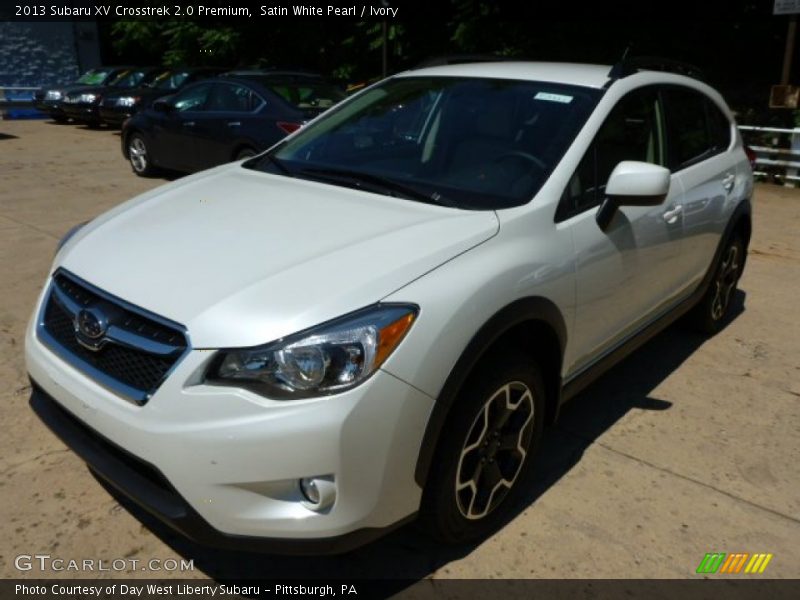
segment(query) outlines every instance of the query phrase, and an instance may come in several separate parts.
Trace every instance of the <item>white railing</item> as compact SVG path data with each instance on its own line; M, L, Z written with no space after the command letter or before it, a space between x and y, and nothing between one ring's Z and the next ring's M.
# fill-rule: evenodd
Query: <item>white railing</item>
M781 181L784 185L791 186L800 181L800 128L789 129L784 128L751 126L741 125L739 127L747 144L747 138L755 136L761 137L763 142L764 134L771 134L771 145L763 145L749 142L747 145L756 153L756 167L753 175L762 179L773 179ZM789 136L789 147L779 147L779 140L780 136Z

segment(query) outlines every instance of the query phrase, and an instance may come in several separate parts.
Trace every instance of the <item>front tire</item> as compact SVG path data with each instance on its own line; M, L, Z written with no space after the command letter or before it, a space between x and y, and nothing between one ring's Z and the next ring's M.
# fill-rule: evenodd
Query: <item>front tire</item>
M715 334L721 329L730 316L732 303L745 260L745 246L740 236L733 235L724 247L716 266L712 280L705 294L690 314L690 320L695 329L706 334Z
M127 152L132 169L135 174L144 177L148 177L157 173L157 169L153 166L148 144L140 133L132 133L127 140Z
M540 372L531 356L515 355L483 364L468 380L454 406L440 442L423 497L421 520L423 527L438 540L447 543L463 543L478 540L493 532L504 523L532 478L534 456L542 435L544 419L544 389Z

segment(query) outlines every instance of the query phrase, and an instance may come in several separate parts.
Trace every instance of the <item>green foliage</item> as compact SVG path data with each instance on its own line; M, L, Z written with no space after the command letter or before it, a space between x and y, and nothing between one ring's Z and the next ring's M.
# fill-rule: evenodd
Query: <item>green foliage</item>
M114 23L111 30L115 49L122 52L131 51L160 58L165 66L229 64L235 62L237 48L241 41L241 33L232 27L213 24L200 23L188 20L172 21L142 20L138 21L119 21Z

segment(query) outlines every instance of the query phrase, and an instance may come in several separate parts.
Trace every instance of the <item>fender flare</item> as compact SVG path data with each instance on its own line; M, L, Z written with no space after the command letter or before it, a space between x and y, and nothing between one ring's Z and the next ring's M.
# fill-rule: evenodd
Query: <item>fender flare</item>
M436 400L424 434L414 476L415 480L423 489L431 467L441 434L451 409L454 405L460 390L475 366L483 357L486 351L503 335L516 326L526 322L535 321L543 322L552 328L556 334L560 348L559 364L564 352L567 336L566 325L560 311L552 301L542 297L527 297L515 301L500 310L483 324L464 349L447 378ZM560 371L557 375L560 389Z

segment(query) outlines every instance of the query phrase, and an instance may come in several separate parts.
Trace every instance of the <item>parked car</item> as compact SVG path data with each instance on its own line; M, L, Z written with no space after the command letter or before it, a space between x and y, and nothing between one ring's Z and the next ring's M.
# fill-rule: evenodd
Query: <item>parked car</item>
M753 175L733 118L721 95L700 80L630 60L615 66L504 62L440 66L401 73L352 96L260 156L180 179L123 204L64 236L26 335L26 362L33 386L32 408L98 475L171 527L202 543L301 552L342 552L417 517L436 539L458 543L480 539L506 522L535 477L534 459L545 426L556 420L561 404L677 318L687 314L701 331L714 334L730 319L750 237ZM217 99L243 99L251 111L275 100L231 78L224 95L216 96L220 80L195 85L174 97L162 119L178 119L174 135ZM153 157L188 154L200 138L181 146L153 145ZM128 130L128 142L152 135Z
M173 96L156 100L150 108L134 115L125 125L122 132L122 153L130 162L135 173L144 176L151 175L160 168L188 172L200 170L234 160L246 158L266 149L343 98L344 94L337 88L315 77L293 78L253 73L249 75L233 74L192 84Z
M45 87L35 93L35 107L42 112L46 113L57 122L65 122L69 119L62 109L65 95L78 89L90 86L103 86L114 80L122 72L132 68L129 66L106 66L89 70L74 82L66 85Z
M106 94L114 94L127 93L140 87L150 85L159 74L163 73L163 68L153 67L136 67L119 73L116 78L105 85L79 88L65 94L62 106L65 115L77 122L82 122L92 126L97 126L101 124L99 110L101 101Z
M206 67L172 69L160 72L149 85L115 92L106 93L100 103L99 110L100 122L110 126L121 126L123 122L144 108L149 106L158 98L176 93L191 83L222 74L222 69Z

